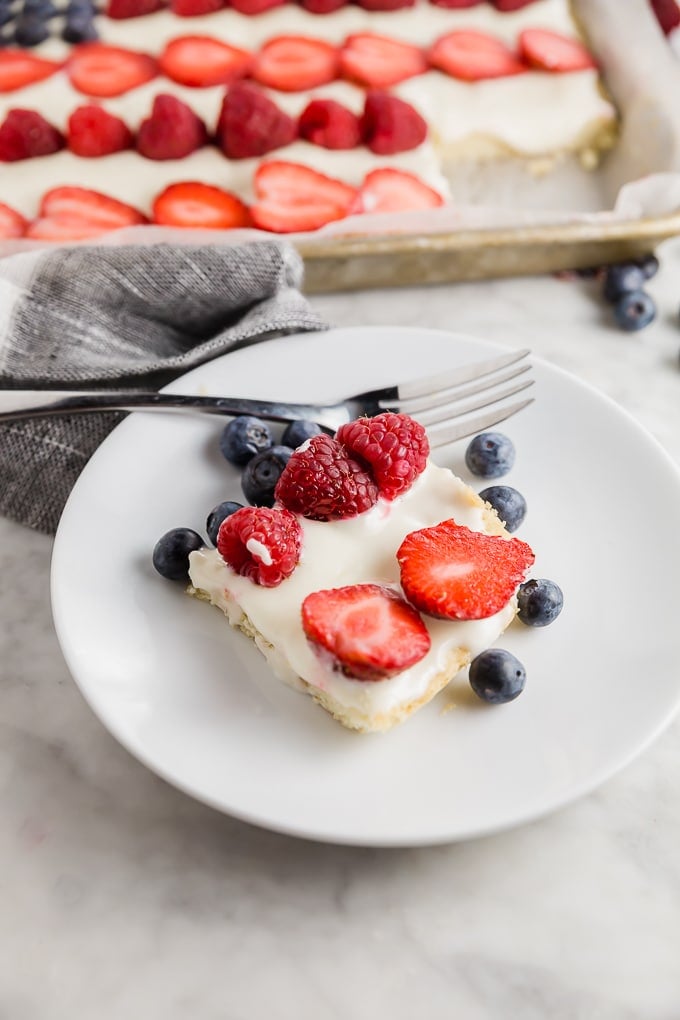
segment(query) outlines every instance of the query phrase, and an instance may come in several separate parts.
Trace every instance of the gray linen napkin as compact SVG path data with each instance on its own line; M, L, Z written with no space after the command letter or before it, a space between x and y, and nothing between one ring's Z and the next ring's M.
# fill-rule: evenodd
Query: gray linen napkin
M238 246L155 246L80 247L33 251L0 259L0 388L157 388L198 364L240 347L275 335L327 328L298 291L302 278L301 258L289 246L269 241ZM53 534L70 489L91 454L123 416L115 411L98 414L12 423L0 427L0 513L40 531Z

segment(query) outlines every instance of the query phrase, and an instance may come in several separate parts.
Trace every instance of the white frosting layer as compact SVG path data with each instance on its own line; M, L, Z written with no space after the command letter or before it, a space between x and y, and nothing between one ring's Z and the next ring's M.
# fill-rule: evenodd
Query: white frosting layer
M170 184L185 181L199 181L217 186L237 194L247 202L254 201L253 176L262 159L228 160L215 147L206 147L181 160L161 161L148 160L131 151L94 159L82 159L65 150L46 157L0 165L2 191L1 198L28 218L36 216L41 196L49 189L63 185L78 186L95 190L131 204L149 215L154 197ZM433 147L429 143L397 157L378 157L365 148L346 151L329 151L302 141L271 153L269 158L299 162L356 186L360 185L365 174L379 166L396 166L416 174L447 197L449 193L446 181L440 172Z
M424 617L433 645L424 659L395 677L376 682L353 681L331 667L327 657L318 654L304 636L299 609L305 597L312 591L358 583L378 583L400 590L396 551L407 533L452 518L474 530L484 531L484 511L473 491L448 470L430 464L406 495L391 503L381 500L369 511L353 519L334 522L317 522L300 519L304 534L301 560L294 573L277 588L265 588L235 574L213 549L191 553L190 577L194 586L208 593L212 601L226 612L236 626L244 613L274 650L260 646L276 673L287 683L299 676L313 687L326 691L345 708L355 709L372 718L406 705L424 695L435 676L446 667L450 650L463 647L471 658L493 643L514 617L513 603L489 619L473 621L445 621Z

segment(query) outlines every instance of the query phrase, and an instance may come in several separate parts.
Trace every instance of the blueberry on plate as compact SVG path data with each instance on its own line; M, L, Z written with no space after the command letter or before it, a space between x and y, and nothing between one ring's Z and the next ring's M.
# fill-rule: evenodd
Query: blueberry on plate
M282 445L295 449L308 439L319 434L323 431L317 423L306 419L302 419L289 422L283 433L281 440Z
M167 532L159 539L154 548L152 556L153 566L160 575L170 580L189 581L189 554L203 547L204 543L200 535L191 529L182 527L173 529Z
M606 301L613 304L619 300L622 295L640 290L644 284L645 277L642 268L634 262L628 262L611 265L607 268L604 279L603 290L603 296Z
M469 681L474 693L483 700L493 704L501 704L514 700L523 691L526 680L526 672L522 663L507 650L492 648L481 652L472 662L469 669Z
M238 466L246 465L255 455L270 448L273 443L272 434L268 424L257 417L243 415L234 418L225 426L220 441L220 449L225 459Z
M527 510L526 500L520 492L513 487L502 485L495 485L482 490L478 495L484 500L491 505L505 525L508 532L513 533L523 523Z
M618 326L627 331L637 331L643 329L652 322L656 315L656 307L652 298L642 290L636 290L621 296L614 306L614 317Z
M250 504L268 507L272 507L274 503L274 491L281 474L293 452L291 448L278 445L258 454L249 461L242 473L241 484L244 495Z
M206 530L209 538L213 545L217 546L217 536L221 525L226 518L230 516L244 505L233 501L223 501L213 508L207 518L206 525Z
M559 586L554 582L548 579L532 579L520 585L517 593L518 611L518 619L527 626L540 627L547 626L555 620L563 608L563 594Z
M511 440L502 433L494 432L487 432L475 436L468 445L465 455L465 461L468 468L475 475L486 478L493 478L502 476L510 470L514 462L515 456L515 449Z

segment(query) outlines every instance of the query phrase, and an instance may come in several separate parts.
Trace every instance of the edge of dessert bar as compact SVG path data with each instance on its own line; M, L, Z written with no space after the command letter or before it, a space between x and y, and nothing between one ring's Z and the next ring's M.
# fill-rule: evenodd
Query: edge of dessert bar
M638 215L613 216L610 209L599 213L586 210L567 217L556 208L553 222L542 212L539 222L530 208L513 223L495 226L490 208L487 226L466 226L463 209L460 228L439 233L423 231L397 234L351 235L302 239L295 243L306 263L306 290L311 293L424 283L439 283L541 273L569 269L582 269L635 258L654 250L661 242L680 234L680 203L669 209L642 200ZM661 33L650 8L627 9L623 19L620 0L571 0L572 10L601 66L604 83L621 115L621 130L612 151L606 154L600 167L592 172L578 168L574 159L574 174L593 173L612 206L619 189L651 174L672 174L680 181L680 112L672 98L680 93L680 63ZM646 134L652 124L652 138Z

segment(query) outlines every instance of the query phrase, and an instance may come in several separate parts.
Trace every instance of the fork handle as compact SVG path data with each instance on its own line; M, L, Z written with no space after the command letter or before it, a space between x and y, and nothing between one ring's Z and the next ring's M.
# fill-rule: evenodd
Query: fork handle
M128 411L139 410L160 411L175 410L181 412L231 416L247 414L273 421L284 422L305 418L317 421L324 409L314 405L290 404L251 399L137 391L31 390L0 390L0 423L26 419L116 410Z

